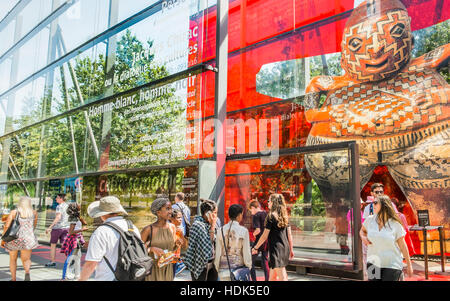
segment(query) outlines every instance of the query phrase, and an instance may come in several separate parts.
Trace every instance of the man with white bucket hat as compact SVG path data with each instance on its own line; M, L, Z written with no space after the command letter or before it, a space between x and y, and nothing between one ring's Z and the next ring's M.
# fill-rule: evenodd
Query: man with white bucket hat
M114 270L118 259L118 251L120 234L109 227L103 226L97 228L89 239L88 249L85 259L85 263L81 272L80 281L87 281L95 270L95 275L94 280L103 281L111 281L115 280L115 276L112 271L108 266L104 258L105 257ZM125 231L129 230L127 222L123 217L128 215L120 203L120 200L114 196L106 196L88 206L88 215L93 218L100 218L105 223L113 223ZM136 226L133 225L133 229L137 236L140 237L140 233Z

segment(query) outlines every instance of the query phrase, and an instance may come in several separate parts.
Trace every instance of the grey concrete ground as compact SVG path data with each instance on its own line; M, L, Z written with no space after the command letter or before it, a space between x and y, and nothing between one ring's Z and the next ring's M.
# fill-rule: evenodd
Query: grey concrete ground
M34 250L32 254L31 279L33 281L60 281L62 277L62 269L65 258L63 254L59 253L59 249L57 249L56 260L56 267L52 268L48 268L44 266L49 260L49 246L41 245L39 248ZM439 262L429 261L430 280L436 280L441 281L450 280L450 264L447 262L446 269L446 273L440 273L441 267ZM0 281L9 281L11 278L9 268L9 253L0 247ZM315 275L300 275L293 272L288 272L289 281L335 281L339 279ZM413 263L413 268L416 274L412 277L404 280L411 281L423 280L424 276L424 262L416 259ZM181 274L176 277L174 281L191 281L190 273L185 269ZM17 281L22 281L24 277L24 270L20 259L18 259L17 277ZM261 269L257 269L257 276L258 280L264 280L264 275ZM82 255L82 263L83 264L85 254Z
M49 247L44 245L34 250L32 255L31 278L32 281L59 281L62 277L62 273L63 263L65 259L64 255L59 253L59 249L57 249L56 262L56 267L52 268L48 268L44 266L49 260ZM9 281L11 278L9 268L9 253L0 247L0 281ZM290 281L322 281L337 280L326 277L322 277L310 275L297 275L299 274L289 272L288 275ZM185 269L181 274L176 277L174 281L191 281L190 273ZM24 277L24 271L20 259L18 259L17 277L17 281L22 281ZM261 269L257 269L257 275L258 279L264 279L264 275ZM82 258L82 264L84 259L84 254Z

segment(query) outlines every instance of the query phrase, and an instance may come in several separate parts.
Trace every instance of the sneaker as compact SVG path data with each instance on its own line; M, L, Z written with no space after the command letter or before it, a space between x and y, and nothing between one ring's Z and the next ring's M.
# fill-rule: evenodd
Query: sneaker
M186 269L186 265L182 262L180 263L176 266L175 276L179 275L182 271Z
M49 262L45 264L45 267L56 267L56 263L54 262Z

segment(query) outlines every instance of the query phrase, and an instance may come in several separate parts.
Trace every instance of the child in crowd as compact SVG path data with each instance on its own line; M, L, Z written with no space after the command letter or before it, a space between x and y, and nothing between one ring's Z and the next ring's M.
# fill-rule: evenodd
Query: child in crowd
M87 224L80 214L81 208L80 204L74 203L70 203L67 209L68 219L70 226L68 235L63 244L61 248L61 253L64 253L67 257L64 264L62 280L76 280L79 278L81 269L80 265L81 259L81 248L85 243L82 232L87 230L87 227L82 227Z
M174 209L172 212L171 219L170 217L170 222L175 225L177 229L176 234L177 239L184 238L182 228L181 228L183 216L181 211L178 209ZM176 256L173 263L174 263L173 268L174 266L174 276L176 276L183 271L186 267L181 259L181 245L176 251Z

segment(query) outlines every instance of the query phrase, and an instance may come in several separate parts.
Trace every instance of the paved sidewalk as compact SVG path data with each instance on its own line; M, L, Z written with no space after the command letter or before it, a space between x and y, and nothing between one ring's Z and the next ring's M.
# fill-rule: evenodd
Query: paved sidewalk
M49 260L49 246L41 245L40 247L34 250L32 254L31 279L33 281L60 281L62 277L62 270L65 257L63 254L59 253L59 248L57 249L56 260L56 267L48 268L44 266ZM0 247L0 281L10 281L9 262L9 253ZM336 280L336 279L325 277L310 275L301 275L289 272L288 275L290 281L325 281ZM24 275L24 270L20 259L19 257L17 264L18 265L17 272L17 281L23 281ZM190 273L186 270L185 270L173 280L177 281L191 281ZM262 280L265 278L262 270L258 269L257 272L257 276L258 280ZM84 261L85 254L82 255L82 265Z

